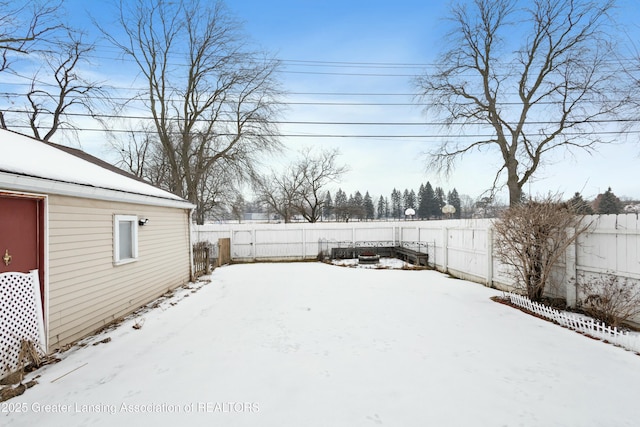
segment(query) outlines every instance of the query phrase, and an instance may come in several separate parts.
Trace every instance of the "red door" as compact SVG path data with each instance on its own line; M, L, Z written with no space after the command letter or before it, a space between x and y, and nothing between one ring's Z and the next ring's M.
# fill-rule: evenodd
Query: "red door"
M44 217L44 206L43 199L0 194L0 272L28 272L34 269L39 269L41 296L44 301L44 244L43 239Z

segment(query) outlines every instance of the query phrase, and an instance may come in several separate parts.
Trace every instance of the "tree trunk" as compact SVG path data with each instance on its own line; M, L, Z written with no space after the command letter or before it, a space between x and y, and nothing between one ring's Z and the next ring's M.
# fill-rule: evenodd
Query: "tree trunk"
M507 167L508 175L507 184L509 191L509 206L511 207L515 206L520 203L522 195L522 188L519 182L519 178L517 172L517 161L513 160L515 164L511 165L508 164Z

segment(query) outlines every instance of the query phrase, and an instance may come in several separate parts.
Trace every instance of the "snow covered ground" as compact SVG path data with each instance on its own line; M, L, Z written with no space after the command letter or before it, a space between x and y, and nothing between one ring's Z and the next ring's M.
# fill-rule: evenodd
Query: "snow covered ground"
M0 426L173 426L182 423L197 426L378 426L637 426L640 421L640 356L588 338L490 300L497 291L430 271L346 268L317 263L232 265L214 270L211 283L162 301L160 306L86 341L87 345L65 352L62 362L45 367L26 379L39 375L38 384L23 395L0 404ZM110 336L111 342L91 346Z

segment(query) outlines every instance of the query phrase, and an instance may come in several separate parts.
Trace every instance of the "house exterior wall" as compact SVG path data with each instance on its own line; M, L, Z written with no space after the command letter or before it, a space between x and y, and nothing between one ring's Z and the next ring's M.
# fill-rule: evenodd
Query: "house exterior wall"
M48 322L48 351L54 350L83 337L123 316L128 314L166 292L189 281L191 269L189 225L189 210L105 201L63 196L51 195L48 201L48 305L45 309ZM138 229L138 259L134 262L114 266L114 218L115 214L132 215L149 219L148 224Z

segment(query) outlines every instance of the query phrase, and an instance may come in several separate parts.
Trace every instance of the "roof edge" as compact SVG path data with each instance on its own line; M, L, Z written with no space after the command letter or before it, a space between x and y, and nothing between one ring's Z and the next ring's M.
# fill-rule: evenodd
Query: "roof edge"
M0 171L0 188L11 190L51 194L118 202L187 209L194 209L196 206L185 200L172 199L155 196L147 195L80 184L54 180L2 171Z

